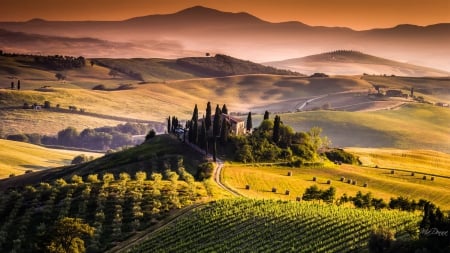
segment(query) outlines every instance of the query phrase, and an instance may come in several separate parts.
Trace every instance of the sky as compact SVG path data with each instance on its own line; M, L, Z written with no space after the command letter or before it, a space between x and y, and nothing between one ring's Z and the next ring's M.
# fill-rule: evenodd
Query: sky
M427 25L439 23L450 23L450 0L0 0L1 4L0 21L25 21L35 18L50 20L122 20L138 16L173 13L189 7L199 5L229 12L247 12L264 20L272 22L299 21L309 25L318 26L334 26L347 27L357 30L364 30L374 28L385 28L403 24Z

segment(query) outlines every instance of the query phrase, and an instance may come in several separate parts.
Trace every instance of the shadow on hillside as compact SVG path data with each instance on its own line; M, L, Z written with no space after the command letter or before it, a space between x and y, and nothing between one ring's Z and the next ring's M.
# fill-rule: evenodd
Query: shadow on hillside
M28 169L37 170L45 170L49 169L49 167L34 165L18 165L20 166Z

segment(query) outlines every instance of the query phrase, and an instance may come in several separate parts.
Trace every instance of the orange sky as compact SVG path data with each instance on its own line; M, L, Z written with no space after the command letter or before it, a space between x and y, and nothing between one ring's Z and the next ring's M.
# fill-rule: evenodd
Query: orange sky
M24 21L34 18L41 18L49 20L121 20L133 17L154 14L163 14L176 12L185 8L200 5L225 11L234 12L244 11L271 22L298 21L311 25L334 26L344 26L359 30L374 28L390 27L405 23L421 25L426 25L445 22L450 24L450 0L1 0L0 21Z

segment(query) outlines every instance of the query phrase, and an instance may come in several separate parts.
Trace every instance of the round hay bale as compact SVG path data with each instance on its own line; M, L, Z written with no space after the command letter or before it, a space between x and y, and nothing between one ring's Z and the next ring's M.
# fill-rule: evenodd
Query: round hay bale
M316 182L317 180L317 178L315 177L313 177L312 181Z
M297 196L296 199L297 202L300 202L301 201L301 197L299 196Z
M411 172L411 176L415 176L415 173L413 172Z
M274 186L272 189L273 194L274 193L278 192L277 191L277 190Z
M352 185L356 185L357 183L357 181L355 179L352 183Z
M246 185L245 188L247 190L251 189L250 188L250 185Z
M367 188L368 187L368 183L366 183L368 182L364 183L363 187Z
M340 180L342 182L346 181L345 180L345 177L341 177Z
M431 181L435 181L433 180L435 179L433 175L430 179Z
M351 178L350 180L349 178L347 181L348 184L351 184L352 182Z
M327 184L330 185L331 185L331 180L327 180Z
M425 180L427 179L427 176L424 175L422 179Z
M390 174L395 174L395 171L393 170L391 170Z
M287 173L288 176L292 176L292 171L288 171L288 175Z
M288 190L286 190L285 193L285 195L290 195L290 191Z

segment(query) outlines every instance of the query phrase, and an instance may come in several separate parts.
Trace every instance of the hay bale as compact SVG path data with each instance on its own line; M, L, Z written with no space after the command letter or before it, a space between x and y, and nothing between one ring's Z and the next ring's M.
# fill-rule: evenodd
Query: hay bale
M368 183L367 182L363 184L363 187L367 188L368 187Z
M297 202L300 202L301 201L301 197L299 196L297 196L296 199Z
M352 185L356 185L357 183L357 181L355 179L352 183Z
M348 184L351 184L352 182L351 178L350 180L349 178L347 181Z
M395 174L395 171L393 170L391 170L390 174Z
M413 172L411 172L411 176L415 176L415 173Z
M314 176L312 180L315 182L317 181L317 178L315 177Z
M288 190L286 190L285 193L285 195L290 195L290 191Z
M245 188L247 190L251 189L250 188L250 185L246 185Z
M341 177L340 181L343 182L345 181L345 177Z
M430 179L431 181L435 181L433 180L435 179L433 175Z
M273 194L274 193L278 192L277 191L277 190L274 186L272 189Z
M428 178L424 175L422 179L425 180Z
M288 176L292 176L292 171L288 171L288 175L287 173Z
M327 184L330 185L331 185L331 180L327 180Z

